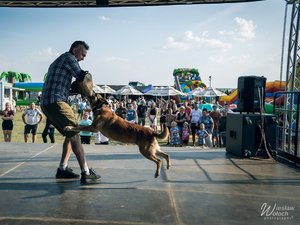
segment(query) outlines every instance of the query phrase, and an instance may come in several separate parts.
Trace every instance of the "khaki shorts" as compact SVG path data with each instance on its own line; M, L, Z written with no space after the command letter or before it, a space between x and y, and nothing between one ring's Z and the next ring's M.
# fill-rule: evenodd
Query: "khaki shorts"
M41 107L43 112L45 115L51 122L55 127L63 136L72 137L77 134L80 132L76 132L64 131L64 127L67 126L77 126L78 124L76 118L72 109L66 102L58 102L49 105L43 106Z

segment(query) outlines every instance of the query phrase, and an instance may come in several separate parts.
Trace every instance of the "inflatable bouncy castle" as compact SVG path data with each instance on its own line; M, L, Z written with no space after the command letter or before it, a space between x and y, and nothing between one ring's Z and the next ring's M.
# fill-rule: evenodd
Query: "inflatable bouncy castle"
M176 89L185 93L187 93L199 87L204 89L207 87L206 86L201 80L198 69L192 68L176 68L178 69L174 69L173 73L175 86Z
M266 82L266 97L265 102L267 103L271 103L273 100L274 94L279 91L284 91L286 83L283 80L282 82L278 81L274 81L270 82ZM226 103L231 104L237 104L237 101L238 89L235 89L230 95L226 96L221 96L219 99L220 104Z

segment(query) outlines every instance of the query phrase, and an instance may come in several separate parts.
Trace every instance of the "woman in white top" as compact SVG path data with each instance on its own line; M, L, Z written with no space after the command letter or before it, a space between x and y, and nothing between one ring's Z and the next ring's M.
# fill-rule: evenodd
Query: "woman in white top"
M157 122L158 108L157 110L155 102L152 102L151 107L150 107L148 115L149 115L149 119L150 127L155 131L157 131Z
M201 109L198 108L198 103L195 102L194 104L194 108L192 109L191 116L191 130L192 136L193 146L195 146L195 138L196 134L199 129L199 122L202 116L202 112Z

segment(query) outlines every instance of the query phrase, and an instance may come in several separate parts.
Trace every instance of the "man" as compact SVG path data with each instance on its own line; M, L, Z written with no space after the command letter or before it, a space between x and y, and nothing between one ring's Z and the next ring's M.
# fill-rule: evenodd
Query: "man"
M83 147L81 143L80 137L78 132L70 132L64 131L64 126L77 126L77 122L76 117L72 109L67 102L73 77L82 82L86 74L87 73L80 68L79 63L81 61L86 57L89 46L83 41L75 41L71 46L69 52L64 53L57 58L50 66L48 71L48 75L43 87L41 99L41 104L42 110L58 131L65 136L61 160L56 174L56 178L77 178L80 176L73 172L71 168L68 167L68 162L72 151L74 152L81 169L81 183L88 183L100 180L100 177L95 171L88 167Z
M116 110L115 112L116 114L117 115L125 120L127 115L127 109L125 108L125 104L122 100L119 104L119 106Z
M38 125L42 120L42 114L40 110L35 107L35 103L34 102L30 103L29 108L25 109L24 113L22 115L22 119L25 125L24 134L24 140L26 144L28 140L28 134L31 133L32 135L32 142L33 144L36 140L36 134L38 126Z
M137 109L138 121L138 125L145 126L146 117L148 108L146 104L146 102L143 98L143 100L140 101L142 102L138 105Z

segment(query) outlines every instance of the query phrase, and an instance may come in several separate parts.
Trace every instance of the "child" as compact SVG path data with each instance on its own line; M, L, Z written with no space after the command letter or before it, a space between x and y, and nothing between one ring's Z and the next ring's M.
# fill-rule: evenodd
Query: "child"
M174 147L180 144L180 140L179 129L176 122L174 120L171 124L170 133L170 145L173 145Z
M88 132L82 131L80 132L81 142L83 144L90 144L92 133L93 132ZM89 119L89 112L85 112L84 115L84 117L79 123L80 126L88 126L92 124L92 120Z
M182 140L183 146L189 145L188 144L190 132L190 130L188 122L184 122L182 130Z
M205 143L205 139L207 138L209 134L208 133L205 129L205 127L204 123L202 123L200 124L200 128L197 132L198 138L198 146L202 147L203 148Z

